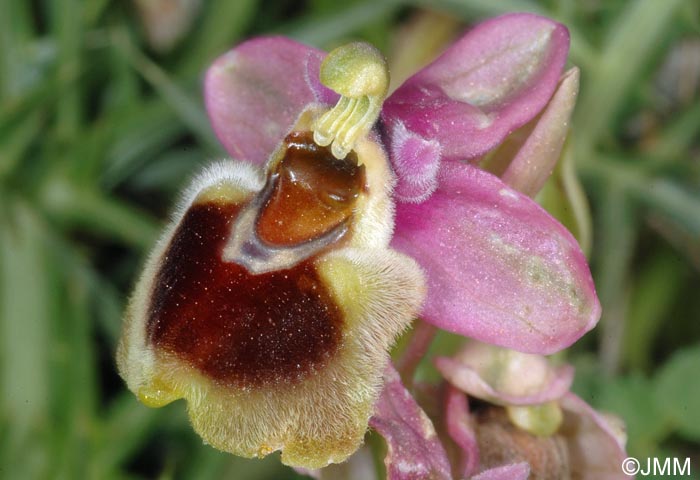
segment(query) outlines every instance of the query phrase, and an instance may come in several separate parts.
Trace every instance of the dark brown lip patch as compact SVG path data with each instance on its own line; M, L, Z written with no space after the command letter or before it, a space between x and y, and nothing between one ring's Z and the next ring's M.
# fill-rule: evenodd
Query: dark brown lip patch
M240 206L210 202L192 205L181 220L164 255L153 287L147 322L147 337L153 345L178 357L218 383L245 388L257 387L272 383L297 381L325 365L338 349L341 341L343 322L341 311L320 278L313 264L313 258L301 262L289 269L254 275L235 263L222 261L222 252Z

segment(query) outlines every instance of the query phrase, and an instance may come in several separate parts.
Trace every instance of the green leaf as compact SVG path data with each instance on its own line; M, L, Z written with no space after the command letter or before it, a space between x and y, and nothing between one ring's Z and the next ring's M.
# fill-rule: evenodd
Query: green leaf
M217 480L223 478L222 473L230 456L222 452L220 452L206 446L203 446L196 449L185 466L182 478L189 480Z
M91 312L89 307L88 286L83 278L77 275L67 255L62 255L64 246L57 242L56 260L63 268L53 276L54 284L52 291L56 303L60 306L54 319L53 338L53 356L51 381L53 405L52 421L55 431L53 437L53 464L52 471L55 479L85 478L87 465L85 453L91 443L90 432L92 424L95 420L97 396L97 388L96 359L92 335Z
M210 126L199 94L193 96L191 88L184 88L182 82L175 79L167 72L136 48L128 37L123 33L115 35L115 44L119 50L131 64L154 89L163 100L192 132L204 146L208 147L213 151L223 152L223 151Z
M101 332L115 351L121 328L125 297L118 290L104 278L87 266L74 261L74 267L80 270L79 274L84 277L90 288L90 294L91 300L90 304L91 310L95 312L97 326Z
M35 213L26 206L5 197L1 200L9 203L8 216L0 219L0 410L6 419L11 419L7 431L10 447L7 459L12 463L2 465L6 469L23 478L39 478L46 466L46 434L51 427L49 413L49 356L51 349L51 323L56 312L52 310L50 275L47 264L47 253L43 241L44 233Z
M57 80L50 76L2 104L0 110L0 143L3 147L0 151L0 178L8 176L20 165L24 155L29 148L38 145L36 141L43 123L43 118L47 116L49 109L52 105L55 98L63 93L68 79Z
M162 420L170 408L154 409L148 408L140 404L130 392L125 392L116 399L110 407L106 417L106 421L99 425L93 447L89 478L105 478L116 473L128 459L132 455L146 442L157 424ZM176 406L181 406L181 402Z
M630 94L632 85L639 81L639 74L654 52L658 48L665 34L672 26L672 20L675 13L685 0L670 0L663 2L658 2L643 0L628 1L616 20L608 28L608 36L602 48L602 54L594 70L584 71L582 94L574 121L580 140L580 145L588 152L612 126L613 122Z
M8 132L4 130L0 124L0 142L3 146L0 152L0 179L12 173L21 161L24 154L31 146L35 144L35 140L41 129L42 124L41 120L42 116L40 111L33 111L20 121L12 124ZM1 118L0 123L6 123Z
M185 125L176 117L172 116L172 110L165 104L161 102L150 101L138 106L132 105L130 109L119 116L106 119L103 128L111 130L111 141L103 158L95 157L96 160L103 160L101 176L101 184L108 189L113 188L142 167L156 155L173 143L186 132Z
M597 405L603 411L614 412L624 420L627 429L628 445L628 452L634 456L645 457L653 454L659 443L668 432L667 425L663 416L661 408L654 400L650 392L654 389L651 381L640 374L633 374L607 381L601 389Z
M151 247L158 235L158 222L144 212L137 210L116 198L85 187L79 187L68 182L64 179L53 177L44 188L41 195L42 205L45 211L57 222L65 228L72 229L79 229L107 237L111 239L117 239L139 250L144 250Z
M652 394L657 405L663 412L663 418L673 426L682 437L694 441L700 441L700 382L697 381L698 371L700 367L700 344L695 346L683 349L674 354L657 373Z
M182 57L180 71L186 74L200 74L216 57L234 46L235 41L240 38L252 19L255 8L258 4L257 0L212 0L205 3L203 17L192 34L187 40Z
M529 0L440 0L434 1L418 0L411 2L424 7L434 8L438 7L450 10L463 15L493 16L516 11L519 12L528 12L542 15L546 15L546 10L536 2Z
M669 317L669 311L677 299L683 284L687 279L688 268L683 263L679 262L676 254L669 251L662 251L651 257L635 276L633 283L633 289L626 321L624 345L626 364L633 369L648 369L652 366L654 342L663 326L669 324L674 319Z
M57 40L58 52L57 64L58 68L56 74L60 77L74 77L81 67L81 59L83 20L84 15L83 8L84 2L76 0L54 0L48 3L53 36ZM57 105L56 134L60 140L69 140L75 138L80 128L81 118L81 97L82 93L81 82L72 82L63 95Z
M613 187L634 200L637 204L645 206L676 221L693 235L700 235L700 191L685 187L676 182L666 178L652 176L642 171L633 164L617 157L605 156L598 158L581 158L578 165L580 173L596 182L609 182Z
M600 335L601 362L605 371L609 373L617 372L620 366L622 344L624 336L624 324L627 294L632 256L635 248L637 221L629 201L624 192L611 183L602 184L603 194L597 199L600 203L598 221L596 226L599 239L595 247L599 253L595 258L596 286L603 310L599 327Z
M129 183L130 187L135 190L141 190L149 192L157 191L166 194L171 200L187 184L195 173L210 163L205 152L197 148L181 151L171 151L154 159L138 172Z
M395 12L401 5L401 0L370 0L339 9L328 15L312 15L295 22L284 29L284 34L304 43L319 47L323 47L337 39L342 38L363 27L369 22L375 21L379 18L387 16Z
M680 158L685 159L689 154L689 149L694 141L696 141L700 133L700 102L696 102L688 107L685 111L675 116L664 128L659 138L654 144L652 148L652 155L664 158Z
M5 100L16 96L26 88L28 83L29 70L24 56L29 42L34 34L31 19L31 3L12 0L0 0L0 50L2 54L0 58L0 99Z

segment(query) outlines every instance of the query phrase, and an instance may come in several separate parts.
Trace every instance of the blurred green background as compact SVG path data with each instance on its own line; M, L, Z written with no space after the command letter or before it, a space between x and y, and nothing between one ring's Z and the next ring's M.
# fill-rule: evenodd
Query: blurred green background
M662 456L692 457L693 474L700 467L700 2L691 0L573 1L484 0L232 1L0 0L0 477L16 479L109 479L114 478L243 479L296 478L272 456L263 461L242 460L210 449L189 428L182 401L158 410L144 408L125 388L115 371L113 356L124 303L144 256L152 245L178 192L193 172L211 160L225 156L208 125L200 92L202 74L212 59L245 37L275 32L327 49L351 39L368 39L385 52L397 71L408 69L450 37L483 18L510 11L533 11L564 22L572 32L571 64L582 68L581 92L565 156L576 168L557 172L541 201L571 227L588 250L604 312L600 326L562 356L578 368L575 390L591 404L621 416L628 424L629 452L637 457ZM576 189L577 176L585 190L591 210ZM406 54L411 41L425 49Z

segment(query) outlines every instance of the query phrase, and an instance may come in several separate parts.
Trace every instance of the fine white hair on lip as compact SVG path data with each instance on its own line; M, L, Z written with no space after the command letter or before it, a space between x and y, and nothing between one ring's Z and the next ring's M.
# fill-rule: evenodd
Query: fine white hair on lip
M261 190L265 182L262 170L258 167L248 162L224 159L207 166L191 180L189 185L180 196L173 214L173 220L179 219L192 204L199 193L207 188L220 184L229 184L245 191L255 192Z

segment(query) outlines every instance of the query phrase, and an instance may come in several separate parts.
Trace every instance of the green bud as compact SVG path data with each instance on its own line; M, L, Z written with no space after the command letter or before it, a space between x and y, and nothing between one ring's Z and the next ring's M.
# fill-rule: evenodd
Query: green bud
M518 427L532 434L539 436L552 436L559 428L563 420L563 414L558 402L553 401L544 404L523 406L507 406L506 411L511 422Z

